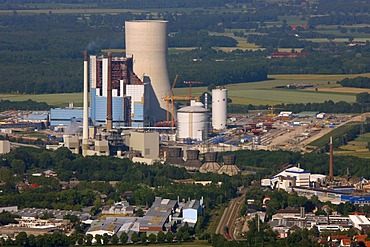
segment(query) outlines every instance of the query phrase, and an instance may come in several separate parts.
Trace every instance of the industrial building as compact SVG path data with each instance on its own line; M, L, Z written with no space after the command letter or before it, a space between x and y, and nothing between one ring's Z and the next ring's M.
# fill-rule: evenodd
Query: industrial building
M98 234L100 235L107 234L111 236L115 234L119 236L124 232L128 233L129 237L133 232L140 233L152 233L156 234L159 232L171 232L175 231L178 225L186 222L193 227L197 222L198 218L203 212L203 199L199 200L191 200L180 202L177 200L164 199L159 197L156 197L152 205L143 217L108 217L104 220L94 220L91 225L86 234L90 234L94 236Z
M131 131L129 134L129 141L128 145L131 151L138 151L141 155L141 157L149 159L158 159L159 155L159 133L154 131Z
M65 108L51 108L50 111L50 125L51 127L60 126L67 126L71 124L72 122L77 120L82 121L83 117L83 108L81 107L69 107Z
M90 103L92 124L96 126L102 126L106 124L108 113L108 107L110 107L112 117L112 125L115 127L124 127L129 126L140 127L144 127L144 98L145 84L133 73L133 59L122 57L90 56L90 89L91 99Z
M293 166L284 170L278 174L268 179L261 179L261 186L269 187L273 189L280 189L287 190L294 186L305 187L309 187L313 184L317 183L319 180L321 183L325 183L326 179L325 175L316 174L312 174L308 172L301 168Z
M7 140L0 140L0 154L5 154L10 152L10 142Z

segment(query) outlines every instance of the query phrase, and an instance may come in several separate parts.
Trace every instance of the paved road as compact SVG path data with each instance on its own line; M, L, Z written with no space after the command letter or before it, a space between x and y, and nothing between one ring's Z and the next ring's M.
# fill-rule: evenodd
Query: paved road
M29 144L20 143L14 142L10 142L11 146L16 147L16 148L22 146L26 147L41 148L40 146Z

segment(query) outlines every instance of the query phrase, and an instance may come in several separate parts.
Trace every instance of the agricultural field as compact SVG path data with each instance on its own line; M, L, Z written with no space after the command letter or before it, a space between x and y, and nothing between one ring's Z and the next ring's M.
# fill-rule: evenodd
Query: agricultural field
M67 93L63 94L0 94L0 100L20 101L24 101L30 99L39 102L45 102L50 105L57 107L64 107L68 106L69 103L73 102L75 107L76 106L82 106L83 98L83 94L81 93Z
M360 75L270 75L268 80L259 82L232 84L227 86L229 98L231 98L233 104L239 104L246 105L250 104L257 105L269 105L281 103L296 103L323 102L326 100L354 102L358 93L363 92L370 92L370 89L362 89L342 87L334 82L338 81L346 77L352 78ZM75 106L82 106L82 93L68 93L64 94L0 94L0 100L21 101L31 99L40 102L45 102L52 106L63 107L68 106L68 102L73 102ZM313 84L317 91L312 88L301 90L275 89L276 86L291 84L293 83L302 84ZM207 87L192 87L192 94L198 96L207 91ZM189 92L189 88L175 88L174 95L187 95ZM370 76L369 72L360 76Z
M231 98L233 104L240 104L245 105L249 104L258 105L267 105L282 103L298 103L319 102L323 102L326 100L354 102L356 98L356 94L362 92L370 92L368 89L346 88L342 87L335 82L347 77L352 78L360 75L271 75L268 80L259 82L234 84L228 85L227 86L229 98ZM283 85L294 84L311 84L315 87L302 90L277 89L274 87ZM199 95L208 90L204 87L197 87L192 89L194 95ZM179 88L175 90L175 95L184 95L188 94L188 88ZM367 74L360 74L363 76L370 76L368 72ZM318 91L315 90L316 87Z
M339 151L335 151L335 154L340 155L350 155L359 157L364 158L370 158L370 151L368 146L370 142L370 133L366 133L357 137L355 140L348 142L348 144L343 146L341 146Z

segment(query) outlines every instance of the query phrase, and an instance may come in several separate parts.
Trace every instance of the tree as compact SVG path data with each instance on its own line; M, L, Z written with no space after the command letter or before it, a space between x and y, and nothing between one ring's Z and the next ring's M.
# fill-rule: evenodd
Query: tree
M165 235L162 231L158 233L157 236L157 240L159 243L163 243L165 239Z
M78 233L76 237L77 241L78 246L79 245L82 245L84 242L84 234L80 233Z
M126 244L128 240L128 236L126 232L123 232L120 237L120 241L122 245L125 245Z
M102 243L102 236L98 234L96 234L94 238L95 238L96 242L97 245L101 245Z
M207 87L207 90L210 91L211 91L216 88L216 85L214 83L210 83Z
M104 233L102 237L103 245L108 245L110 240L110 236L106 233L105 234Z
M133 232L131 236L131 240L133 243L137 243L139 240L139 236L137 232Z
M11 166L13 171L13 173L21 175L25 172L26 168L25 162L22 160L21 160L16 159L11 162Z
M173 242L174 236L172 232L168 231L165 236L168 243L172 243Z
M356 102L361 104L366 103L370 103L370 97L369 93L365 92L363 92L356 95Z
M10 171L11 170L5 167L1 167L0 170L0 180L4 182L10 182L12 179L12 172Z
M135 216L139 217L143 217L144 215L144 213L142 209L140 208L135 212Z
M25 246L27 242L28 238L27 240L27 234L24 232L20 232L16 237L15 243L16 245Z
M91 246L92 244L93 236L91 234L87 234L86 236L85 234L85 241L86 245Z
M155 234L151 233L148 237L148 239L152 245L153 244L157 241L157 236Z
M140 236L140 241L144 244L145 244L148 238L146 233L144 232L145 233L141 233Z
M111 238L111 243L114 245L118 245L119 241L119 239L117 235L115 233Z

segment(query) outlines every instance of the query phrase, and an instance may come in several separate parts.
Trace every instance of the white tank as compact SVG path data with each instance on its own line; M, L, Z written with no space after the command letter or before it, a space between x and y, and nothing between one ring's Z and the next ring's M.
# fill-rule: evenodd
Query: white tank
M177 114L178 126L178 130L177 135L178 139L182 140L188 138L195 139L201 142L207 134L207 127L208 117L207 110L200 106L188 106L178 110Z
M226 129L227 113L227 89L213 89L212 92L212 128L216 130Z
M149 20L138 20L134 21L125 21L126 54L127 58L133 56L133 69L135 74L144 82L149 84L146 88L145 96L146 98L146 114L149 118L150 121L160 121L166 119L166 103L162 98L166 96L170 96L171 87L168 74L168 65L167 58L168 54L167 39L167 21Z

